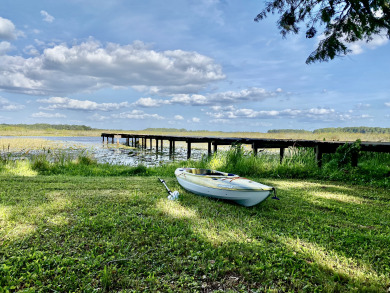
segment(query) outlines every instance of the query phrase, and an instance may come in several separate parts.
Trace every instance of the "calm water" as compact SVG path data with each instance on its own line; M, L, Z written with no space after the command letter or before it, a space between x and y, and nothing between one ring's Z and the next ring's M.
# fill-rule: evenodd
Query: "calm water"
M101 137L48 137L43 136L39 137L25 137L28 138L37 138L60 142L65 145L65 151L70 154L76 154L82 152L94 157L98 163L106 163L120 165L136 166L140 164L147 166L154 166L174 161L181 161L187 159L187 149L176 147L174 156L170 159L169 154L169 148L163 148L163 153L159 147L159 153L156 154L155 148L143 150L138 148L124 148L125 139L119 140L120 144L119 145L105 142L104 145ZM202 155L207 153L207 150L192 149L191 155L191 159L198 160L202 157ZM30 152L34 154L38 152ZM7 137L10 138L17 138L15 137Z

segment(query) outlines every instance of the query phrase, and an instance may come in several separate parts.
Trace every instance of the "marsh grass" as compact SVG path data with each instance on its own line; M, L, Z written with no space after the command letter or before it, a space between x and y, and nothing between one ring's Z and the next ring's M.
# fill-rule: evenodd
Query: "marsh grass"
M141 177L23 176L0 175L0 287L2 291L45 292L114 292L210 292L215 291L252 292L386 292L390 286L390 222L388 189L313 181L250 178L277 187L280 201L268 199L258 206L247 208L194 195L183 190L173 178L165 178L169 187L180 192L179 201L170 201L163 186L155 176Z
M59 142L51 141L39 138L24 138L17 137L13 138L0 138L0 151L5 152L14 152L32 150L36 150L59 149L63 148L63 143Z

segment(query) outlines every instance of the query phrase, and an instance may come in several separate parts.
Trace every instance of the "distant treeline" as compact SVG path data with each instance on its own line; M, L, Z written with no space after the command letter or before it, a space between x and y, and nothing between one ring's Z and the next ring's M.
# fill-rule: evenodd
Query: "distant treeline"
M339 132L346 133L367 133L386 134L390 134L390 128L372 127L339 127L337 128L325 128L317 129L311 132L311 131L292 129L279 129L269 130L268 133L341 133Z
M173 128L147 128L145 129L144 130L144 131L159 132L187 132L187 130L183 128L179 129Z
M183 128L179 129L173 128L147 128L143 130L145 131L156 132L211 132L207 130L188 130Z
M268 130L268 133L311 133L313 132L305 130L299 129L274 129L272 130Z
M355 133L370 133L385 134L389 134L390 132L390 128L372 127L346 127L342 128L338 127L340 128L325 128L314 130L313 133L329 133L336 132Z
M0 124L0 129L6 130L8 129L21 128L29 130L44 130L48 129L65 130L93 130L95 129L88 126L82 125L76 125L56 124Z

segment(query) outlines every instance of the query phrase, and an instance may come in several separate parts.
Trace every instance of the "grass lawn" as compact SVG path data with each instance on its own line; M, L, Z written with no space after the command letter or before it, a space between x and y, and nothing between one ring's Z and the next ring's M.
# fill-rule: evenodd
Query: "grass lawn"
M0 175L0 292L69 292L117 291L208 292L220 291L243 292L316 292L363 292L388 292L390 285L390 197L388 189L348 185L348 184L301 180L280 180L251 178L277 188L280 201L269 199L251 209L194 195L184 191L174 178L164 178L171 189L180 191L179 201L169 201L163 185L154 176L146 177L17 176Z

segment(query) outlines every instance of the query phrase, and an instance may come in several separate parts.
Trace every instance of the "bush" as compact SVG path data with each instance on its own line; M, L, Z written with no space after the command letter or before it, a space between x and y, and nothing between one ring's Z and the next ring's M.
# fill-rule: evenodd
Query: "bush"
M36 157L32 158L32 164L31 168L36 171L41 172L45 172L49 170L50 168L50 163L47 158L46 155L42 154L43 155L34 156Z
M89 156L83 155L79 155L77 159L77 163L83 165L96 165L97 163L97 161L93 158L92 158Z

